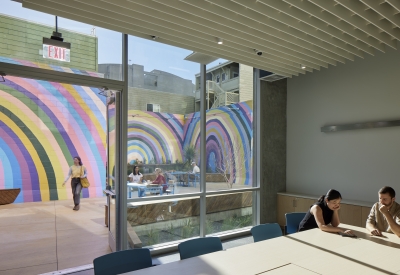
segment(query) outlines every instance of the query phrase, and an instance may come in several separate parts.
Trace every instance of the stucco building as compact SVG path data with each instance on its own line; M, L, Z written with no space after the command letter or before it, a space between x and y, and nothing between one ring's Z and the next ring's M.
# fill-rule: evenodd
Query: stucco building
M149 111L167 113L184 114L191 113L195 111L194 85L191 80L185 79L173 74L159 70L153 70L150 72L144 71L144 66L136 64L130 64L128 70L128 77L129 95L128 108L131 110ZM122 68L121 64L99 64L99 72L104 74L104 78L122 80Z

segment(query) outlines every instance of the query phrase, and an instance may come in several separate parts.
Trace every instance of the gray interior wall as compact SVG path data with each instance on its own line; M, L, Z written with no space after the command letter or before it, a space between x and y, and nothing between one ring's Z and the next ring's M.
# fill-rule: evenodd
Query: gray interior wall
M345 199L368 201L372 202L377 200L377 192L381 186L388 185L394 187L400 194L400 127L346 131L326 134L320 131L321 126L326 125L400 119L400 52L388 48L386 53L377 52L374 56L365 55L365 59L358 58L353 62L347 61L346 64L341 64L293 78L288 80L287 131L287 192L293 192L316 195L325 194L329 188L334 188L340 191Z
M261 127L260 131L261 139L261 178L260 193L261 197L260 210L260 223L277 222L277 193L285 191L286 185L286 130L287 80L283 79L278 81L272 82L261 81L260 90L260 98L261 104L260 113Z

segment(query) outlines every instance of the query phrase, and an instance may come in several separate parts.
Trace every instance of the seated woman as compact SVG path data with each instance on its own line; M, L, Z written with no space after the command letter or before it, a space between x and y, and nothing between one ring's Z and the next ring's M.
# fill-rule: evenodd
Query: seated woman
M130 182L141 183L143 178L143 175L139 172L139 168L138 166L134 166L133 169L133 174L132 172L129 176L130 180Z
M163 185L163 191L164 193L166 189L167 190L166 180L163 174L162 175L162 170L160 168L156 168L154 172L155 172L156 176L156 179L151 183L154 184L158 184L159 186Z
M305 231L311 229L318 228L323 231L337 233L344 233L349 235L353 235L352 231L344 229L338 227L340 223L338 212L340 208L340 203L342 198L340 193L334 189L330 189L326 195L321 196L317 202L313 205L311 207L301 222L300 222L298 231Z

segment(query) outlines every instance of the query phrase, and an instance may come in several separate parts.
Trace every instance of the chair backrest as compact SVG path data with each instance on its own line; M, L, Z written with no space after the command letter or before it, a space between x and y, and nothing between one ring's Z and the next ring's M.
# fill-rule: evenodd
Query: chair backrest
M251 229L251 232L253 236L254 242L257 242L265 240L282 236L282 231L278 223L269 223L267 224L263 224L255 226Z
M202 238L194 239L183 242L178 245L178 248L180 255L181 260L197 256L222 250L222 245L221 240L217 237L204 237L206 238Z
M286 234L292 234L297 232L300 223L305 216L307 214L304 212L298 212L296 213L287 213L285 214L286 220Z
M94 270L94 275L115 275L149 267L153 266L152 265L152 260L149 249L142 248L120 251L104 255L93 260Z

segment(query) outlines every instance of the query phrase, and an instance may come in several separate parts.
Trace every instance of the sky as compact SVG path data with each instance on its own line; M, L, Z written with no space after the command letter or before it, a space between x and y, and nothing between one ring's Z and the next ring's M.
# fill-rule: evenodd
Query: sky
M165 71L190 80L194 83L196 74L200 72L200 64L184 60L185 57L192 53L192 51L171 46L153 41L131 36L128 37L129 48L128 52L129 56L129 63L143 65L145 71L151 71L155 69ZM58 27L90 35L94 27L98 42L98 64L109 63L122 63L122 34L114 31L58 17ZM14 2L10 0L0 0L0 13L40 23L55 26L55 16L24 8L21 3ZM226 61L227 60L220 59L207 65L207 69Z

